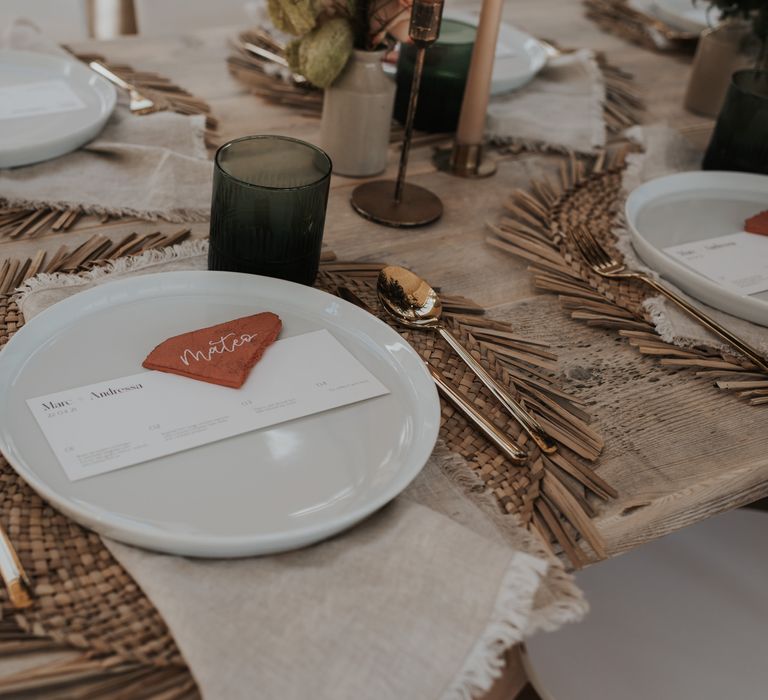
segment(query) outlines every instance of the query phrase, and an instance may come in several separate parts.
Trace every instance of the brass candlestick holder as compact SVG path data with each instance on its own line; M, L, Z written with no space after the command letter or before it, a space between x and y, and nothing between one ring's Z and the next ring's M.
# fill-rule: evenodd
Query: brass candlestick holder
M454 144L452 149L436 151L433 161L438 169L460 177L469 178L481 178L493 175L496 171L496 163L490 160L483 160L484 127L489 98L502 9L502 0L483 0L478 26L465 88L461 111Z
M396 181L388 180L373 181L358 186L352 193L351 204L360 215L374 222L394 227L414 227L428 224L436 220L442 215L443 207L441 200L430 191L422 187L405 182L408 159L426 49L438 39L444 0L414 0L409 28L409 35L417 49L406 120L404 138Z
M488 177L496 173L497 168L495 160L483 159L483 144L467 144L455 143L452 148L441 148L435 150L433 162L438 169L460 177L471 178L483 178Z

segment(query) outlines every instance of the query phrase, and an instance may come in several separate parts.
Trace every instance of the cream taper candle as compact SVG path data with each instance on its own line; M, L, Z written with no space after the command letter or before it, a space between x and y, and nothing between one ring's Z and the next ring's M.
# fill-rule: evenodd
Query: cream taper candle
M476 37L466 84L456 136L456 143L463 145L481 144L484 136L485 122L490 92L491 81L502 10L502 0L483 0Z

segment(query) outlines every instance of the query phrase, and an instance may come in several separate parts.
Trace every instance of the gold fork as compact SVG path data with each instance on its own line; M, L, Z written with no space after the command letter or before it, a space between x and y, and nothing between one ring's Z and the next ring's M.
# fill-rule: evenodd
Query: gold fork
M570 233L585 260L594 272L604 277L614 279L632 279L641 281L669 299L708 329L722 338L764 371L768 371L768 361L754 348L669 288L645 273L628 270L623 262L614 259L585 227L575 227Z
M143 94L134 86L121 78L102 64L96 61L89 62L89 67L97 73L119 87L127 91L130 99L129 108L132 113L139 115L147 114L153 112L164 110L165 106L158 103L147 97Z

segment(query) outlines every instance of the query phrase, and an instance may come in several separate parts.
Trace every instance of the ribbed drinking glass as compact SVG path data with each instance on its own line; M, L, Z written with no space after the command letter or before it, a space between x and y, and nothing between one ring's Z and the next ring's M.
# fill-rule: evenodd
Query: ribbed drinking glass
M308 285L313 284L318 270L332 165L329 157L320 149L308 143L287 136L244 136L220 147L215 157L208 265L208 269L251 273L280 278Z

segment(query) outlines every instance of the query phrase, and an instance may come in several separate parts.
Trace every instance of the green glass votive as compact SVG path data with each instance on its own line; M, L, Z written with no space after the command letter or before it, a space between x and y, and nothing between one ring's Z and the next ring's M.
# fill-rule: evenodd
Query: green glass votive
M476 32L476 27L455 20L445 19L441 25L439 39L425 53L423 76L413 125L418 130L434 133L454 132L457 126ZM395 99L394 116L399 123L405 123L415 60L416 46L409 44L401 44L397 67L397 90Z
M768 174L768 74L750 70L741 70L733 74L730 86L718 117L717 122L702 164L703 170L726 170Z
M332 165L329 157L320 149L308 143L288 137L268 135L243 137L225 144L216 152L214 168L208 269L251 273L284 279L308 285L314 284L318 270Z

